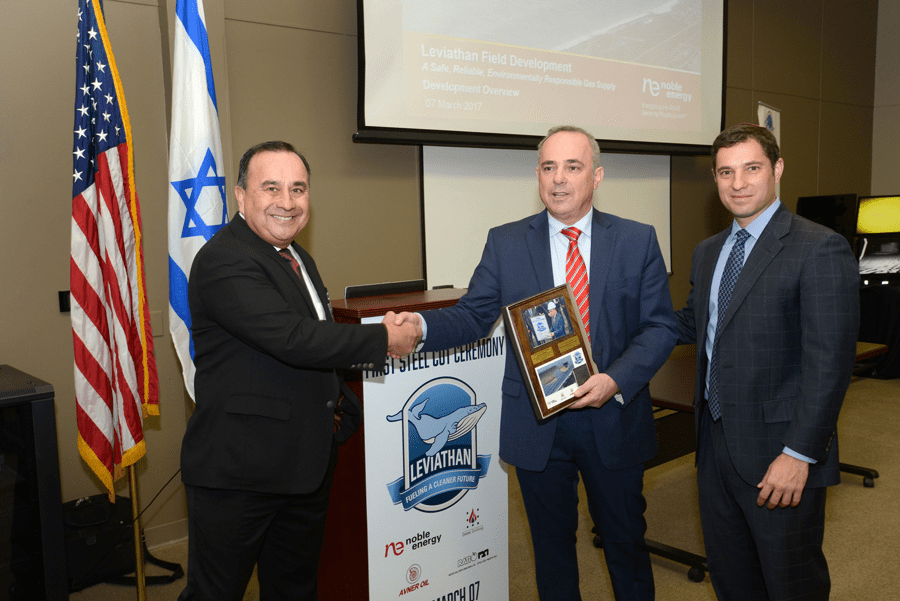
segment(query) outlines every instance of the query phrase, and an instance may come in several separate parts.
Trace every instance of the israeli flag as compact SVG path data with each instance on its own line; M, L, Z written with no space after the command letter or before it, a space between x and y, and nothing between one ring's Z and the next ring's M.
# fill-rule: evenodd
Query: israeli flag
M211 60L202 0L177 0L176 9L172 103L172 120L169 151L169 200L168 221L170 330L177 353L182 365L185 384L189 394L194 400L194 348L190 332L191 320L188 304L188 277L195 254L228 220L223 157Z

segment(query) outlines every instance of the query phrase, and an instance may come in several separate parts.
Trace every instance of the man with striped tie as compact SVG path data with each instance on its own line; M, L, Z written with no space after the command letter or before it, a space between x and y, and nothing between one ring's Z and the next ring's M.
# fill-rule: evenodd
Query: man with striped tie
M666 269L653 227L593 210L593 193L604 178L597 141L581 128L562 126L551 129L539 145L538 185L545 212L492 229L466 294L454 307L417 314L402 313L397 317L423 326L423 352L463 345L487 335L503 307L567 282L571 284L591 342L592 355L600 371L575 391L579 400L567 410L541 421L535 417L514 353L508 352L502 391L500 456L515 468L531 530L535 558L537 585L541 600L580 600L576 546L578 473L583 477L592 518L603 534L605 558L617 600L646 600L655 598L650 558L644 542L646 504L642 495L643 463L656 455L657 447L648 382L669 355L677 338Z

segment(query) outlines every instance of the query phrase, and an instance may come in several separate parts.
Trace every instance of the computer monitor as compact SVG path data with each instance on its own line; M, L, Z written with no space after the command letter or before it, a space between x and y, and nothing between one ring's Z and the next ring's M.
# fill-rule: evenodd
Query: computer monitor
M852 249L857 227L857 194L837 194L830 195L798 197L797 214L819 224L832 229L847 239Z
M878 196L860 197L856 231L858 239L857 243L860 271L864 285L900 283L900 195L891 195L887 196Z

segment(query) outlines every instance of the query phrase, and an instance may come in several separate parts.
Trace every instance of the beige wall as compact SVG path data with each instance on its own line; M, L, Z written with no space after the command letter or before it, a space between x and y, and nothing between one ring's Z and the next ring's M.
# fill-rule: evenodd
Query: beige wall
M356 130L357 84L357 49L355 1L341 0L342 11L328 3L263 3L245 0L226 2L225 32L234 161L251 145L269 139L285 139L295 144L311 163L312 221L297 239L314 257L333 298L343 298L344 286L422 277L417 151L414 147L354 144L350 138Z
M879 10L873 136L871 193L875 195L882 194L900 194L900 3L895 0L879 0Z
M312 164L312 221L298 239L314 254L333 298L340 298L345 285L420 277L422 270L417 152L414 147L353 144L357 93L355 0L324 2L265 0L205 0L229 185L233 185L236 162L247 147L264 139L283 138L306 152ZM0 362L9 364L55 385L63 500L101 492L99 484L77 455L72 375L72 345L69 315L58 313L57 291L68 290L74 85L75 0L4 1L0 51L4 58L0 80L0 116L4 138L0 150ZM788 3L777 0L730 0L726 123L754 120L758 100L780 108L786 172L781 194L791 208L802 195L853 192L864 194L881 183L897 192L897 133L882 141L879 133L898 123L897 44L888 47L885 67L879 45L879 77L892 83L878 86L878 102L874 104L876 1L808 0ZM181 438L190 409L168 331L166 237L168 104L174 0L105 0L107 22L130 113L136 150L136 181L143 214L149 305L153 313L163 415L145 420L148 455L138 466L141 505L145 505L177 470ZM677 307L687 298L690 257L696 243L727 225L729 219L717 200L707 157L675 157L672 170L673 298ZM143 517L150 545L184 536L185 502L177 478ZM891 24L879 24L896 38L898 10L891 6ZM887 122L873 137L873 113Z
M75 80L74 65L77 3L67 0L4 2L0 54L5 57L0 87L3 142L0 146L0 284L0 364L7 364L47 381L55 387L57 425L63 501L102 492L102 487L78 455L73 382L73 345L69 315L59 313L57 292L69 289L69 268ZM161 316L167 307L166 234L167 140L158 9L155 2L129 3L106 1L105 6L111 41L126 95L136 149L136 182L143 213L149 309ZM164 327L158 326L155 339L163 415L145 420L144 428L148 454L138 467L141 502L146 503L179 468L180 434L185 428L184 399L175 356ZM177 523L185 517L183 487L171 485L143 518L150 527ZM127 486L123 480L116 490L127 495Z
M314 255L333 297L342 298L345 285L420 277L422 272L416 148L355 145L350 141L356 122L356 36L355 1L332 4L209 0L204 1L215 73L228 183L232 187L237 160L248 146L267 139L286 139L306 152L312 166L312 220L299 239ZM78 456L74 401L72 336L69 315L58 312L57 291L69 289L69 262L76 13L74 0L4 1L0 51L5 60L0 84L3 137L0 171L0 361L54 384L63 501L101 492L101 485ZM180 369L168 332L167 297L167 150L171 65L171 29L175 16L175 0L159 5L155 0L105 1L106 20L129 111L136 151L136 183L142 209L149 303L152 312L161 396L161 416L144 420L148 454L138 465L140 500L144 507L178 468L181 439L192 404L183 391ZM184 537L185 500L177 477L143 517L150 544ZM116 491L127 496L127 485L121 480Z
M802 0L787 3L781 0L729 0L727 22L726 98L725 125L756 121L759 101L781 109L781 147L786 169L781 184L781 199L793 211L799 196L848 193L868 194L871 186L874 76L878 1ZM680 307L688 296L690 257L696 243L723 228L730 221L715 192L708 160L677 158L673 162L672 228L674 274L669 280L675 307Z

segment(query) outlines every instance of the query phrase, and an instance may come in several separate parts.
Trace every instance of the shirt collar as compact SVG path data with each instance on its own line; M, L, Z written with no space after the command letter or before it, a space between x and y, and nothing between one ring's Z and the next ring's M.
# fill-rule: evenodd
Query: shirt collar
M755 219L744 228L755 240L758 239L770 221L772 217L781 205L780 199L777 199ZM732 226L730 238L733 238L738 230L742 229L735 219Z
M555 218L548 212L549 236L553 236L560 233L563 228L574 227L580 230L582 234L590 238L593 218L593 209L590 209L587 214L574 224L571 226L565 224Z

